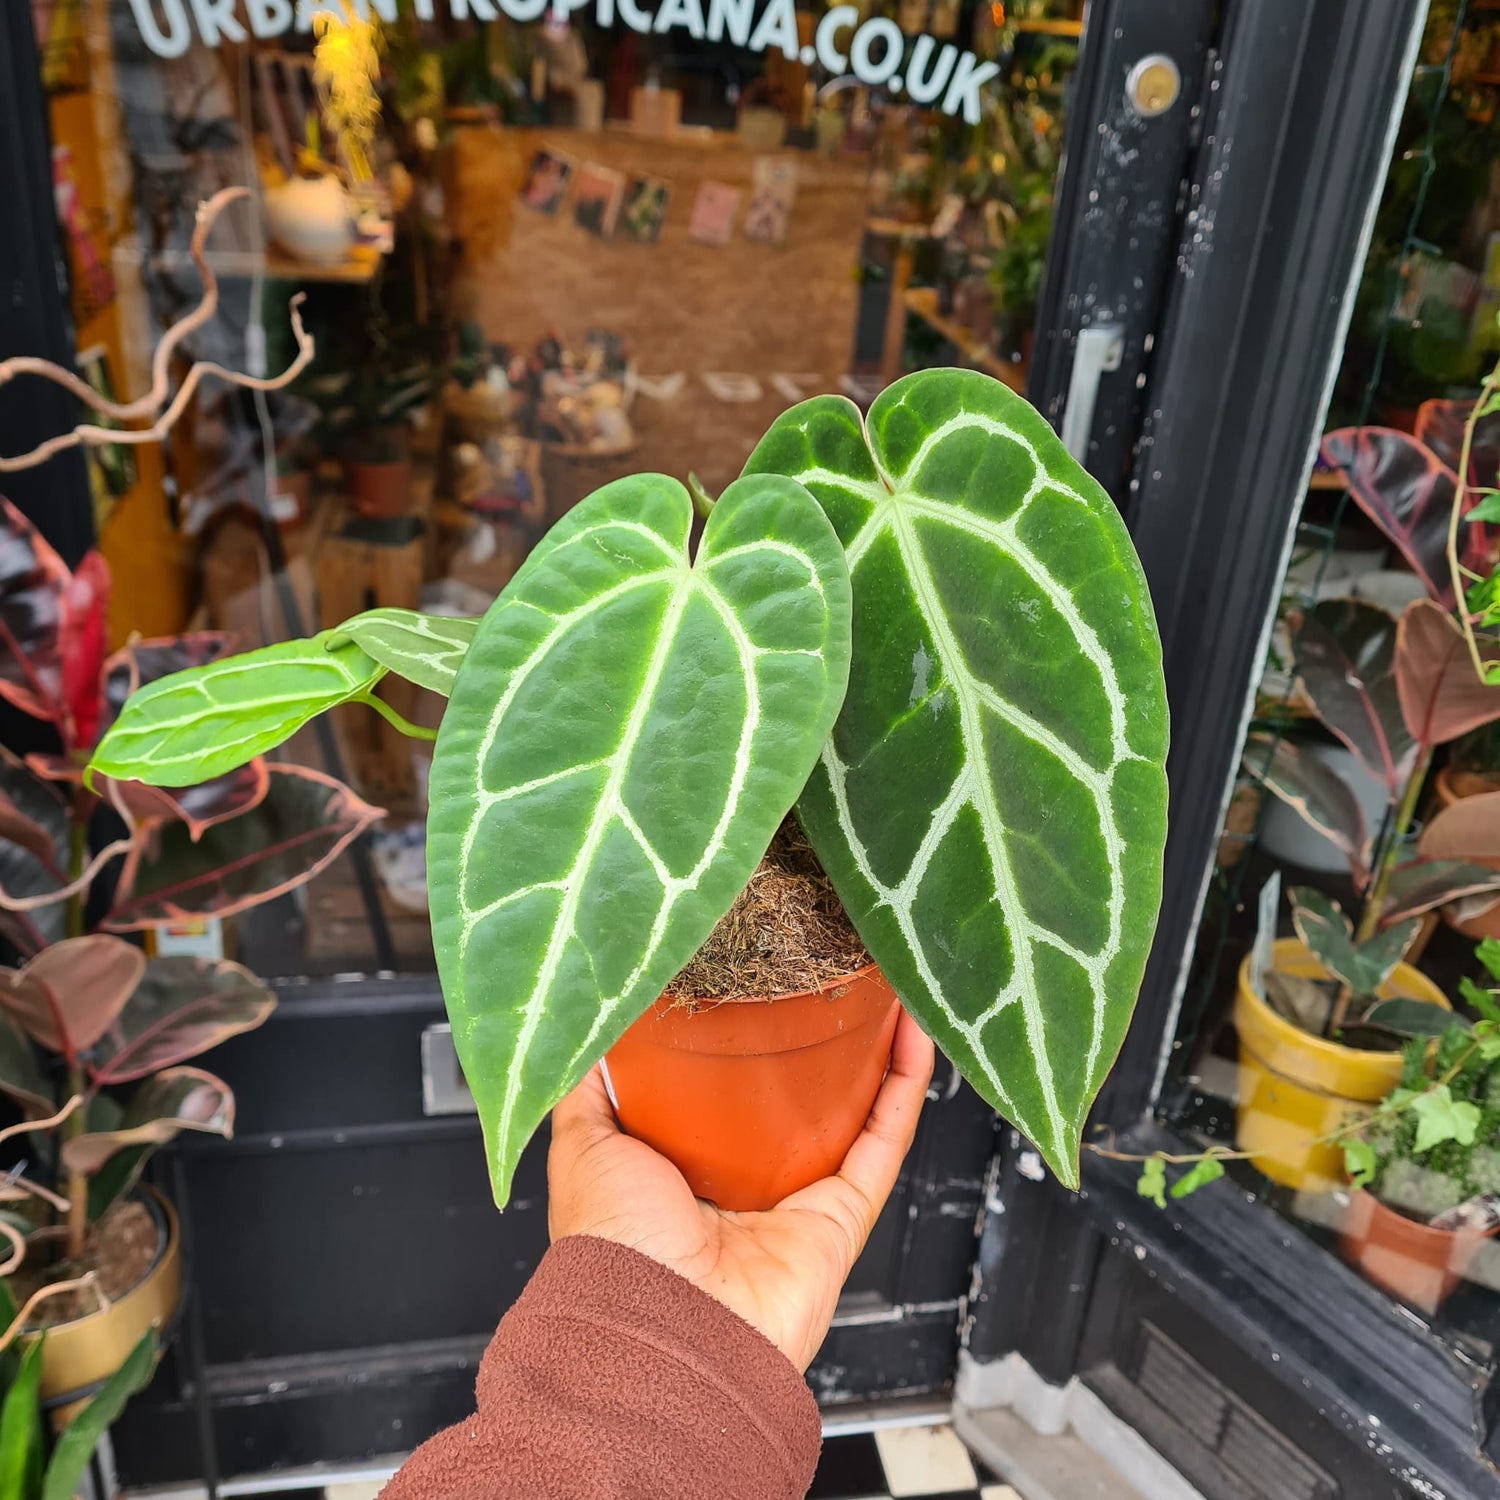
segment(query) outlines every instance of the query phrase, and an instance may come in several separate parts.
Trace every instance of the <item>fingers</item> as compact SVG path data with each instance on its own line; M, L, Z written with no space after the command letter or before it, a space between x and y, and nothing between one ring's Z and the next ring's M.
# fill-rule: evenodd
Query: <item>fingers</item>
M895 1034L891 1063L863 1130L847 1154L838 1173L788 1199L785 1205L814 1208L837 1220L848 1244L848 1266L852 1266L897 1180L901 1164L911 1144L934 1066L935 1046L903 1010Z

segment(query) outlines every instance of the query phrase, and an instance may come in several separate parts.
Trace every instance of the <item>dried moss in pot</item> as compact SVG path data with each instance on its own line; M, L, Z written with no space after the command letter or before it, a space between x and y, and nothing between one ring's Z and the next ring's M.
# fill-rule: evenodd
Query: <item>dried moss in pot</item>
M870 958L799 825L789 816L784 820L755 873L691 961L668 986L667 994L685 1003L744 998L767 998L815 991L869 964Z

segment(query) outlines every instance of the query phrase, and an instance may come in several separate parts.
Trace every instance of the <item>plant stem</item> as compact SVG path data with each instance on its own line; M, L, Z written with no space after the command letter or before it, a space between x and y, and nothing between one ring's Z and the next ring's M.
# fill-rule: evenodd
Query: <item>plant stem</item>
M1485 666L1479 650L1466 601L1466 596L1458 554L1457 536L1468 488L1468 479L1472 442L1478 419L1488 400L1500 384L1500 369L1495 369L1487 376L1464 428L1453 503L1450 511L1446 551L1455 598L1454 604L1476 673L1481 680L1485 680Z
M1378 930L1391 875L1399 853L1414 821L1416 809L1431 761L1431 746L1425 746L1420 751L1397 808L1355 935L1355 942L1367 941Z
M403 734L411 738L427 741L435 741L438 731L414 724L409 721L390 705L373 693L366 693L357 696L355 700L363 703L372 708Z

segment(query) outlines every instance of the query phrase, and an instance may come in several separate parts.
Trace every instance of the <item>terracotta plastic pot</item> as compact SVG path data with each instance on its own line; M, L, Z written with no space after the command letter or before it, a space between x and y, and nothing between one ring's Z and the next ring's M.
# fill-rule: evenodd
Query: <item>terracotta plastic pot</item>
M99 1310L47 1329L43 1348L40 1394L58 1428L65 1424L100 1385L118 1370L149 1327L163 1328L175 1313L181 1294L180 1237L177 1218L169 1200L145 1184L137 1190L161 1229L161 1239L155 1262L135 1286ZM31 1342L36 1335L23 1335L24 1342Z
M349 460L345 463L346 479L350 504L357 514L364 517L385 519L403 516L409 510L412 467L410 458L386 462L360 462Z
M664 997L625 1033L607 1055L606 1071L622 1127L674 1161L697 1195L730 1210L765 1210L800 1188L836 1170L864 1124L888 1065L900 1005L894 992L873 964L814 992L763 1000L735 1000L686 1003Z
M1495 1230L1460 1232L1436 1229L1408 1218L1385 1205L1366 1190L1353 1193L1341 1235L1344 1258L1377 1287L1432 1315L1465 1277L1466 1271L1480 1245Z
M1500 791L1500 777L1490 774L1465 772L1445 766L1434 778L1434 798L1438 811L1444 810L1459 801ZM1476 941L1488 938L1500 939L1500 903L1468 920L1455 920L1451 904L1442 908L1442 919L1463 935ZM1429 839L1420 847L1423 855L1430 858L1462 857L1465 861L1489 867L1500 868L1500 850L1495 850L1493 855L1466 847L1459 853L1450 854Z
M1240 966L1234 1012L1239 1045L1237 1101L1237 1146L1251 1153L1253 1165L1273 1181L1298 1189L1327 1191L1344 1184L1343 1153L1336 1144L1311 1144L1384 1097L1401 1081L1402 1053L1354 1049L1305 1032L1274 1012L1251 988L1248 954ZM1381 998L1411 998L1451 1009L1446 997L1423 974L1405 963L1397 965L1378 993ZM1320 963L1298 939L1290 938L1275 942L1272 967L1292 975L1316 979L1326 977Z

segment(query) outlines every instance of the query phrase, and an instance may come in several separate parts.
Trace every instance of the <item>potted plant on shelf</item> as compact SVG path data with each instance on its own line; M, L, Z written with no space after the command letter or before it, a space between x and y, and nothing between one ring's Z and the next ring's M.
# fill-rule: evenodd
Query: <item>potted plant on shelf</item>
M877 398L866 420L843 398L817 397L779 417L718 501L697 495L707 520L694 557L688 489L659 474L619 480L588 496L548 533L478 625L378 610L311 641L233 659L234 698L213 689L226 668L214 662L137 692L95 752L90 773L174 783L218 775L393 670L449 695L431 770L428 865L435 948L457 1049L480 1112L497 1202L505 1203L517 1155L549 1108L627 1035L684 1057L701 1081L681 1090L616 1050L608 1066L623 1120L666 1106L660 1125L640 1125L701 1184L721 1164L694 1159L689 1142L719 1109L752 1110L758 1153L779 1165L772 1178L719 1201L758 1207L840 1158L880 1082L897 998L927 1027L979 1092L1025 1132L1065 1184L1076 1185L1082 1121L1124 1035L1155 925L1165 827L1166 708L1158 639L1140 569L1116 509L1025 401L981 374L941 369L903 378ZM791 807L859 942L819 958L854 972L795 984L820 998L802 1006L735 980L739 994L686 995L674 981L730 914ZM829 1034L861 1028L865 1056L856 1068L774 1069L775 1109L751 1085L803 1009Z
M304 882L336 856L379 813L322 773L250 759L222 776L165 790L109 777L82 786L83 763L131 693L176 670L224 658L229 638L213 632L138 642L105 656L107 570L95 552L71 572L16 508L0 500L6 566L0 581L0 697L54 729L60 750L20 758L0 750L0 932L14 965L0 968L0 1089L21 1109L27 1131L56 1137L56 1149L34 1153L48 1172L10 1173L2 1182L11 1210L0 1221L13 1279L27 1282L26 1321L49 1326L38 1379L43 1398L88 1392L118 1369L148 1328L162 1324L175 1306L179 1271L175 1222L166 1200L135 1186L150 1150L186 1129L229 1135L235 1106L228 1087L188 1061L226 1037L260 1025L275 1004L271 991L235 962L147 955L130 936L177 922L232 915Z
M1376 1285L1433 1315L1462 1279L1484 1241L1500 1224L1500 1034L1493 1030L1500 1017L1495 995L1467 980L1465 994L1479 1009L1484 1022L1477 1029L1453 1019L1437 1037L1413 1041L1406 1050L1401 1078L1381 1106L1344 1144L1350 1182L1356 1189L1341 1227L1344 1256ZM1500 973L1500 944L1480 945L1493 977Z
M1371 834L1353 790L1336 772L1292 740L1252 735L1244 767L1343 851L1362 907L1352 932L1338 936L1343 916L1297 921L1298 938L1277 944L1273 968L1296 980L1336 981L1329 1006L1313 1005L1301 985L1253 983L1250 954L1241 965L1235 1005L1241 1068L1237 1132L1260 1170L1287 1186L1327 1188L1338 1182L1337 1153L1330 1146L1302 1144L1339 1124L1337 1114L1384 1097L1400 1075L1399 1037L1362 1030L1344 1037L1386 980L1401 994L1433 1004L1441 996L1411 968L1392 970L1418 936L1419 916L1454 900L1493 905L1500 897L1500 871L1464 859L1411 857L1410 840L1420 796L1434 748L1500 718L1500 693L1476 677L1461 630L1447 609L1425 597L1409 604L1400 619L1362 600L1322 600L1303 613L1297 633L1298 683L1316 717L1385 789L1385 827ZM1346 952L1380 960L1361 964L1359 986L1351 980ZM1299 904L1311 909L1316 893L1304 893ZM1304 1004L1289 1003L1292 989L1302 992Z

